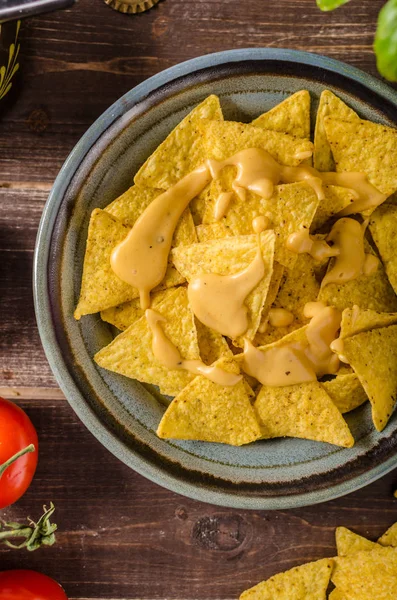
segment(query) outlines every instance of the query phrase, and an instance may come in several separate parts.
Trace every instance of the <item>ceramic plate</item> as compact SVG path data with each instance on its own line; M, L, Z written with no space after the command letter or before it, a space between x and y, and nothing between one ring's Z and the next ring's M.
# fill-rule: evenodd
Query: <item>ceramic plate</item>
M146 477L178 493L211 503L241 508L276 509L306 505L332 499L364 486L391 470L397 463L397 413L381 434L373 430L369 404L346 416L357 443L352 449L343 449L327 444L295 439L280 439L259 442L238 448L209 443L158 440L155 431L164 410L164 401L155 389L101 369L93 363L92 356L112 339L111 328L96 315L84 317L77 323L72 315L78 298L89 217L95 207L104 207L129 187L138 168L179 121L198 103L211 93L219 95L226 119L248 122L296 91L305 88L311 92L314 112L321 92L325 88L332 90L364 117L397 126L397 94L377 80L345 64L313 54L273 49L247 49L214 54L192 60L162 72L128 92L100 117L77 144L58 175L44 211L37 239L34 270L34 290L37 319L42 341L53 372L72 407L91 432L122 461Z

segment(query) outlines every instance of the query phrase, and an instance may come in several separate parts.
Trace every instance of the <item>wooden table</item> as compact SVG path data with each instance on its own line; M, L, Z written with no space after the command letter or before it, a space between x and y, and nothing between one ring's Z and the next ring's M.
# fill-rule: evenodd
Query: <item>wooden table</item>
M62 582L70 598L145 600L215 600L236 599L242 590L281 570L335 553L334 527L342 524L375 539L397 518L397 501L391 496L397 477L393 474L356 493L320 506L280 512L255 512L224 509L192 501L165 490L135 474L105 450L81 424L58 389L42 350L35 322L31 288L32 259L37 225L50 187L65 158L89 125L116 99L144 79L180 61L214 51L252 46L285 47L315 51L345 61L376 75L372 45L376 16L383 0L357 0L330 14L319 13L314 0L165 0L145 15L129 17L115 12L99 0L82 0L71 10L26 21L23 37L23 86L12 108L0 118L0 394L13 399L26 409L37 428L41 443L40 464L33 484L23 500L0 516L14 519L40 515L41 505L54 500L59 531L57 546L32 553L0 550L1 569L26 567L44 571Z

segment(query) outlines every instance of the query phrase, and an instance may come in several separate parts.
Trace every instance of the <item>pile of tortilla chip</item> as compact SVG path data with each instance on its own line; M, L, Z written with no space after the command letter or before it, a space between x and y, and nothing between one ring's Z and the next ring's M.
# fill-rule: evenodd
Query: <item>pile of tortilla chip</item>
M245 591L240 595L240 600L327 600L393 600L397 599L397 523L394 523L375 543L343 527L337 527L336 534L337 557L328 559L326 558L296 567L286 572L278 574Z
M161 438L195 440L241 445L264 439L289 436L349 447L355 443L343 415L370 400L375 427L382 431L391 416L397 395L397 206L392 201L397 188L397 129L363 120L331 91L322 91L318 108L313 142L310 129L311 98L309 92L302 89L248 124L224 120L219 100L214 94L192 109L138 170L131 188L105 208L93 210L89 227L80 295L74 317L97 313L119 331L112 342L93 357L99 366L129 378L160 387L160 392L173 398L156 431ZM355 193L344 187L324 185L325 198L321 202L306 181L275 186L272 198L266 200L253 192L247 192L244 199L234 192L229 208L221 221L214 218L214 205L221 192L233 192L232 184L236 174L235 167L227 167L189 204L175 230L165 278L151 294L152 307L165 318L164 332L184 359L201 359L206 365L215 365L238 375L243 339L228 339L197 321L188 302L187 285L195 276L210 273L227 275L239 272L251 263L257 251L257 239L252 230L252 220L259 215L268 217L273 236L262 234L261 247L266 275L246 298L249 326L245 336L263 351L297 340L305 345L308 320L303 313L305 303L319 300L343 312L341 335L346 363L337 374L318 381L277 388L262 386L245 372L239 384L227 388L185 370L169 370L156 359L152 350L152 335L139 301L139 291L118 278L110 266L111 251L125 238L140 215L154 199L208 159L223 160L246 148L266 149L281 165L297 166L304 161L321 171L361 171L389 199L365 218L369 218L365 252L378 255L382 261L376 271L344 284L331 283L321 287L321 281L330 266L327 261L317 262L308 254L296 255L285 246L289 235L303 228L323 238L330 230L333 218L353 201ZM269 325L269 310L282 307L293 314L293 322L284 328ZM330 566L323 564L321 570L325 581Z

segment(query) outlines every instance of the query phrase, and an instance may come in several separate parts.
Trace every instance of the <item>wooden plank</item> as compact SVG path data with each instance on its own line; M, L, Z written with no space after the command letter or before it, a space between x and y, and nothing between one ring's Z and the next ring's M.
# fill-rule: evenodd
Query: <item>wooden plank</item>
M19 403L22 400L51 400L64 401L65 397L63 393L60 389L55 387L51 388L39 387L38 388L32 387L11 387L5 386L0 388L0 397L12 400Z
M374 540L397 518L396 503L391 494L397 475L391 474L375 484L339 500L316 507L271 512L227 509L193 501L161 488L139 476L112 456L81 424L65 401L33 399L19 401L37 428L40 441L40 459L38 471L30 490L13 508L0 512L0 516L9 519L38 518L42 505L54 500L59 531L57 545L31 554L0 549L1 569L25 567L42 570L62 582L70 598L118 598L146 600L236 599L241 591L267 577L300 563L335 554L334 531L339 524L348 526Z
M39 338L35 319L32 292L32 271L33 253L37 229L48 191L36 188L0 187L0 261L1 309L0 332L1 339L0 350L0 385L6 387L24 386L28 387L43 386L52 387L56 384L44 355Z

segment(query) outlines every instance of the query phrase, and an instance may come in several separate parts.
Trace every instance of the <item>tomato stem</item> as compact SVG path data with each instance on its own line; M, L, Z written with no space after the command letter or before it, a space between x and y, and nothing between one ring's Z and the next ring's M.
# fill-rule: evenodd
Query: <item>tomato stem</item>
M4 544L10 548L19 549L25 548L29 551L33 551L42 546L51 546L56 542L55 533L57 530L57 524L49 522L55 510L55 505L51 502L49 508L43 507L44 513L40 518L37 523L28 518L28 524L26 525L13 522L5 522L0 518L0 544Z
M0 479L8 467L25 454L35 452L36 449L34 444L30 444L30 445L23 449L18 452L0 466Z

